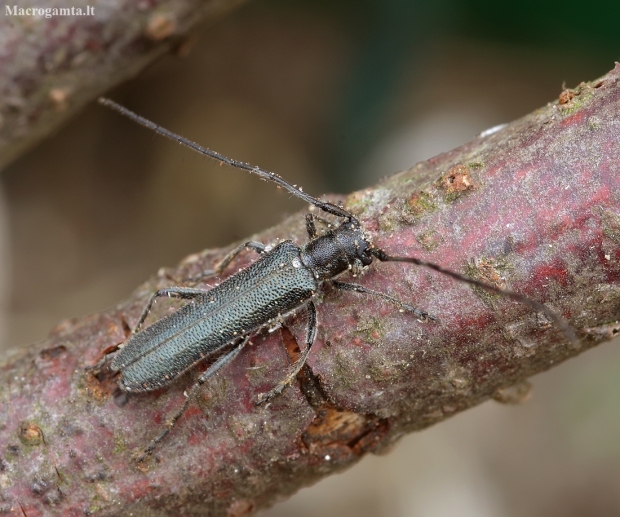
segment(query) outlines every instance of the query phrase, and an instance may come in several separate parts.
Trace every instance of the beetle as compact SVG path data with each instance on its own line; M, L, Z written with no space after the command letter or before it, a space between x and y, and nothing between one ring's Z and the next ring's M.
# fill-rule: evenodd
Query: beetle
M138 461L142 461L170 431L185 411L199 388L222 367L231 362L258 331L266 327L272 327L288 315L305 307L307 316L306 347L285 378L269 392L259 395L257 404L265 403L283 391L295 378L305 363L315 339L317 328L316 308L313 299L323 283L329 282L337 289L375 296L417 316L420 320L437 321L434 316L390 296L355 283L341 282L335 278L348 271L355 276L377 259L382 262L404 262L426 267L460 281L515 300L547 315L574 344L579 341L566 320L542 304L518 293L498 288L415 257L392 256L374 245L371 236L352 213L342 207L311 196L274 173L227 157L171 132L109 99L101 98L99 102L163 136L167 137L204 155L272 182L322 211L342 220L336 227L315 214L306 214L306 225L309 241L300 247L288 239L272 247L253 241L246 242L231 251L212 269L191 280L221 274L241 251L248 248L259 253L259 259L209 290L186 287L172 287L158 290L150 298L128 340L120 346L109 367L120 375L119 387L126 392L148 392L168 385L182 373L205 358L220 353L220 357L210 365L186 394L184 403L157 437L152 440ZM176 311L141 330L156 298L171 296L192 301ZM327 230L319 235L314 221L326 224Z

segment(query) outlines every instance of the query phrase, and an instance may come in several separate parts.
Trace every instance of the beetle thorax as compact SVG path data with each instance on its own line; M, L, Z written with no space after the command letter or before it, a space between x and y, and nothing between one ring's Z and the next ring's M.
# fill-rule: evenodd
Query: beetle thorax
M317 280L326 280L332 278L346 271L351 271L354 275L359 273L363 267L372 262L372 256L369 252L371 244L357 220L343 222L340 226L312 240L302 247L301 254L302 261L313 273Z

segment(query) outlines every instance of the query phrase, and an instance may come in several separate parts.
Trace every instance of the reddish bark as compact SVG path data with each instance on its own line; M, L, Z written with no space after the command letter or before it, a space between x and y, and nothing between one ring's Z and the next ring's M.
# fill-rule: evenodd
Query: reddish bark
M241 4L244 0L115 0L99 3L88 0L74 0L69 4L63 1L35 0L27 3L8 3L8 7L36 8L78 8L85 12L87 7L94 8L94 15L41 17L33 16L8 16L4 11L0 24L0 169L20 155L23 151L54 130L65 120L97 96L133 76L166 52L175 49L182 53L188 32L200 21L216 19Z
M207 252L190 257L177 269L164 271L113 310L80 320L66 321L53 330L46 342L5 356L0 365L0 512L34 517L55 512L59 515L244 515L268 505L323 476L351 465L365 453L387 448L406 432L422 429L492 397L507 401L520 397L506 389L617 334L620 327L620 121L620 65L614 71L494 133L397 174L375 188L351 194L345 203L375 236L375 243L393 254L414 255L519 292L544 303L568 319L582 340L580 346L571 345L562 332L521 304L488 295L430 271L403 264L373 264L359 282L408 301L440 318L439 323L423 323L377 300L352 293L341 294L328 290L319 295L319 336L301 380L266 407L256 407L253 400L283 377L303 328L303 318L291 318L283 332L259 334L237 360L204 387L200 397L147 462L137 465L133 460L183 400L183 392L197 372L183 376L168 389L123 400L113 397L115 379L92 376L85 368L96 363L104 351L124 341L153 288L172 285L212 265L226 250ZM297 216L253 238L267 242L286 237L304 241L303 217ZM156 305L154 318L173 309L169 302ZM235 270L253 258L248 252L229 271Z

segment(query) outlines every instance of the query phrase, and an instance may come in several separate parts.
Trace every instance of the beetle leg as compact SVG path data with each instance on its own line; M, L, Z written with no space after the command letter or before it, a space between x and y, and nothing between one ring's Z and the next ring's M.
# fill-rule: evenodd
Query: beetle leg
M153 304L157 298L165 296L171 297L169 296L185 299L190 299L205 294L209 290L181 287L162 288L152 294L136 325L131 333L133 334L137 333L143 324L146 318L150 312Z
M281 393L287 386L291 384L299 372L306 362L308 356L315 339L317 330L317 321L316 308L313 302L309 301L307 305L308 325L306 344L306 348L298 359L294 364L287 376L270 391L258 395L256 405L260 405L270 400Z
M234 259L240 252L247 248L252 249L258 253L263 253L267 247L262 243L253 241L249 241L240 245L236 248L230 251L221 261L216 264L212 270L206 270L195 276L188 279L191 282L195 282L205 278L221 274L224 270Z
M248 336L234 348L219 358L202 374L187 393L184 403L180 409L173 416L167 423L166 426L157 437L153 439L144 452L138 459L138 463L142 461L151 454L157 445L172 429L183 414L187 409L192 399L200 387L219 370L230 362L234 360L248 342L251 336Z
M316 238L318 234L317 233L316 227L314 223L314 218L313 214L309 213L307 214L306 215L306 228L309 238L312 239Z
M314 221L317 221L322 224L329 229L333 228L333 224L329 221L309 212L306 216L306 229L310 239L315 239L318 235Z
M345 291L351 291L359 293L367 294L381 298L395 305L400 309L412 313L419 318L424 320L428 319L434 321L438 319L425 312L418 309L395 298L380 292L369 289L361 285L352 283L347 283L336 281L332 281L333 284L337 289Z
M172 287L159 290L152 295L139 320L131 334L137 333L150 312L155 299L164 296L173 296L186 299L190 299L194 297L208 292L208 290L182 287ZM247 248L252 249L259 253L263 253L266 249L266 246L259 242L252 241L248 241L229 252L220 262L216 264L213 270L207 270L194 277L189 278L188 281L193 282L198 281L204 278L220 274L240 252Z

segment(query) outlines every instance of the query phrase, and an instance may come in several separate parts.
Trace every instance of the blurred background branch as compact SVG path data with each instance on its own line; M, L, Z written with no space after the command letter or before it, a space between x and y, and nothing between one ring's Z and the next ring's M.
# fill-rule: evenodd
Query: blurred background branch
M3 5L0 21L0 154L0 170L34 144L58 128L61 123L71 117L87 103L102 93L136 75L159 57L172 50L182 54L189 50L189 33L199 22L214 21L241 4L245 0L164 0L153 2L138 0L116 0L104 3L76 0L70 5L61 0ZM93 15L69 16L12 16L10 9L31 9L35 7L46 9L75 8L85 13L92 7Z

